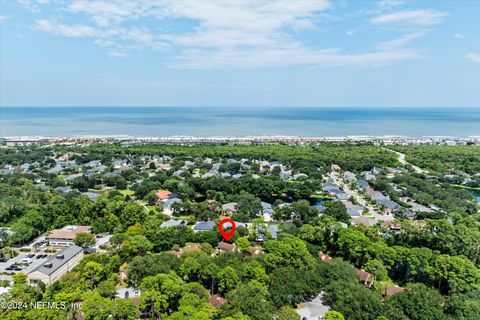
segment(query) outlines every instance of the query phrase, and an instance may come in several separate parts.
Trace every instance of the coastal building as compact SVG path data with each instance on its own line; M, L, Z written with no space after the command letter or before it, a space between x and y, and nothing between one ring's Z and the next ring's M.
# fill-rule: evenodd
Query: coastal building
M27 276L30 284L35 285L42 281L46 285L50 285L56 281L65 274L70 271L79 263L83 256L83 248L73 245L60 251L55 255L50 256L48 260L31 271Z

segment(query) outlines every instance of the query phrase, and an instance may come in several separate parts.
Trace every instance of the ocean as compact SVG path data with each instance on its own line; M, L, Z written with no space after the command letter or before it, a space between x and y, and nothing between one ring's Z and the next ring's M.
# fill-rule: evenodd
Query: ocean
M156 136L189 135L194 136L247 136L270 135L302 136L306 137L321 136L372 135L380 136L389 135L412 136L480 136L480 108L347 108L265 107L257 108L249 107L241 108L197 107L0 107L0 136L24 136L31 135L54 136L111 135Z

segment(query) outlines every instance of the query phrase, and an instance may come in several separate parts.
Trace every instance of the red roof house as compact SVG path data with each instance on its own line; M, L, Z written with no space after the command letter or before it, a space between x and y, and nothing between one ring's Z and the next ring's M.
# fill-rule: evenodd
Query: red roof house
M166 190L161 190L157 192L156 195L159 201L160 200L164 200L169 199L169 197L173 194L170 191Z

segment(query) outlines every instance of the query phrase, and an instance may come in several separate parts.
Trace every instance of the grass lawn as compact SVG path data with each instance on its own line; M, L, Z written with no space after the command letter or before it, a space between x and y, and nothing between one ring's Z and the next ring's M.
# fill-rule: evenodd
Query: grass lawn
M471 187L462 185L458 185L452 184L452 186L459 188L470 190L480 191L480 187Z
M311 197L309 198L322 199L332 199L331 197L321 194L313 194L309 196Z
M133 197L134 193L134 191L129 189L125 189L121 190L118 190L121 194L125 196L129 195L129 196Z

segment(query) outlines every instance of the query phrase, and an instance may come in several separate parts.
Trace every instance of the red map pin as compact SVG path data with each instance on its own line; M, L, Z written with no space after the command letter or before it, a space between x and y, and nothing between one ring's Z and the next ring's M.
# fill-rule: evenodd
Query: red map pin
M234 221L233 220L229 218L224 218L226 219L221 220L218 226L219 231L223 238L228 241L229 240L230 240L234 233L236 229L236 225ZM223 226L226 222L227 223L231 224L231 230L229 231L225 231L223 230Z

